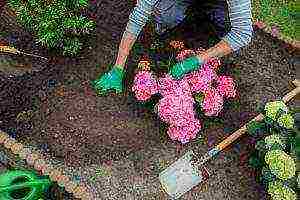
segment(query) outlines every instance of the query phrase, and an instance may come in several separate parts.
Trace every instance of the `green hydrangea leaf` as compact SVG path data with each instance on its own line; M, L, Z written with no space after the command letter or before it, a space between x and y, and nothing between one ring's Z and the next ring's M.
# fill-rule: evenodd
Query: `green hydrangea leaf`
M201 93L197 93L194 97L195 101L199 104L201 105L204 98L204 95Z
M256 169L258 169L262 167L263 165L263 164L259 158L256 157L258 156L251 156L248 162L250 166Z
M276 177L269 168L265 167L264 166L261 172L261 176L260 180L264 185L268 185L268 183L273 181L276 180Z
M255 149L259 151L266 151L267 150L265 141L264 140L260 140L256 142L258 143L255 144Z
M265 124L270 127L274 126L274 122L275 122L273 119L267 116L264 118L264 120Z
M251 122L250 123L246 125L247 127L247 131L249 135L250 133L250 135L255 137L259 135L265 131L265 127L266 128L264 123L262 122L253 121Z

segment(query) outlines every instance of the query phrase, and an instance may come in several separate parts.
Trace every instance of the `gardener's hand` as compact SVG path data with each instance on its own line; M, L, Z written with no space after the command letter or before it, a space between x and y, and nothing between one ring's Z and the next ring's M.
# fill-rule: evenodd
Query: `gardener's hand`
M180 79L187 73L197 70L203 64L203 60L201 59L197 56L193 56L186 59L185 59L181 62L177 63L171 68L169 73L172 77L176 79Z
M122 93L124 88L123 87L123 83L122 83L124 75L124 70L122 67L115 65L110 71L104 74L97 79L91 82L91 83L93 87L98 93L103 94L104 94L114 89L116 92L117 93Z

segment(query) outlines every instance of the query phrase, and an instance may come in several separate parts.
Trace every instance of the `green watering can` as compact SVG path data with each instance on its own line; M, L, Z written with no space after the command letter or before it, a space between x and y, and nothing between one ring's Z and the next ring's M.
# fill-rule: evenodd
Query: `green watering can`
M30 171L15 170L13 171L9 171L5 173L0 175L0 200L36 200L43 197L43 194L46 189L51 185L51 181L48 179L40 179L37 175Z

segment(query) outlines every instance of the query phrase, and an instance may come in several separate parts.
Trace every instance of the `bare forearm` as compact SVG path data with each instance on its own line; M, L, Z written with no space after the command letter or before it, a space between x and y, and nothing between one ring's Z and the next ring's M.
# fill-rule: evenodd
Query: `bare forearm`
M119 47L118 55L116 60L115 65L119 65L117 66L124 68L126 61L132 47L136 40L136 37L132 34L128 32L125 31L121 40Z
M220 58L229 54L233 51L232 50L229 44L223 40L222 40L214 46L203 52L197 55L201 60L205 62L212 58Z

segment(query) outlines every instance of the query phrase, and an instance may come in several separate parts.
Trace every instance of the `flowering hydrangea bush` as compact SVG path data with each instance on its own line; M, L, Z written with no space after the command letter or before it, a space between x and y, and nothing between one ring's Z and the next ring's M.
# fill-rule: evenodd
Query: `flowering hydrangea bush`
M280 136L281 135L273 134L271 135L270 135L264 138L266 139L264 139L267 149L270 150L271 150L272 147L277 144L278 147L278 145L282 148L280 149L284 149L286 148L286 144L285 144Z
M296 165L293 159L287 154L284 151L280 150L271 150L273 151L268 151L265 156L265 161L268 165L271 170L274 174L277 177L282 180L286 180L291 178L296 175L295 174L296 169Z
M158 86L155 77L152 72L146 71L141 71L137 73L134 80L134 85L132 88L132 90L135 94L137 99L142 100L140 101L145 101L151 97L152 95L157 93L158 91Z
M255 145L255 150L249 160L249 164L260 172L261 175L259 179L265 186L269 195L270 195L272 200L296 199L296 195L295 191L297 184L299 173L296 169L296 164L297 158L300 154L299 149L299 132L294 127L294 117L292 113L282 101L276 101L272 102L268 102L264 108L263 113L266 117L261 123L252 123L247 127L248 133L254 137L257 141ZM264 135L256 134L263 131Z
M213 88L204 92L205 96L203 101L202 106L204 110L206 116L216 116L219 114L223 107L223 98L220 94L216 89Z
M294 124L294 120L293 116L292 116L289 114L284 114L280 116L277 121L279 124L281 126L290 129L288 128L293 128Z
M164 74L160 77L156 77L150 70L148 65L141 65L141 61L139 64L139 70L136 74L133 85L132 90L138 100L143 101L150 99L153 94L158 93L162 96L155 108L160 119L169 124L168 134L171 139L179 141L184 144L195 138L197 134L202 128L200 120L196 118L194 107L195 102L193 94L198 93L202 93L204 97L201 105L206 116L217 116L223 108L224 98L236 97L236 91L234 82L232 78L227 76L217 76L217 70L221 63L218 59L212 59L200 67L200 69L194 72L188 74L180 80L173 79L169 74ZM174 42L170 44L175 48L183 49L176 56L177 61L180 61L204 49L199 49L195 51L183 48L182 43L176 43Z
M277 181L269 183L268 188L268 192L271 196L272 200L296 200L297 198L297 196L295 192L291 189L285 185L281 182L280 181Z
M272 119L272 120L276 120L277 113L281 110L285 113L287 113L288 109L286 105L281 101L274 101L272 102L268 102L265 107L266 117L268 117Z

